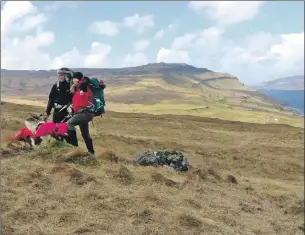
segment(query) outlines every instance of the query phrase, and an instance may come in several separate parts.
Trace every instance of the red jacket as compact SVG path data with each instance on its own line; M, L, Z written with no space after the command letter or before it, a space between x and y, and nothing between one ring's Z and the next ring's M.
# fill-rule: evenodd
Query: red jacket
M92 92L88 87L86 92L83 91L79 89L77 89L72 99L72 108L74 112L76 112L83 108L90 107L92 104L93 100L93 96Z
M11 139L16 140L23 140L25 141L28 137L35 138L35 137L32 132L31 130L26 127L19 129L17 133L12 136Z
M56 131L56 124L52 122L47 122L42 124L41 124L38 128L35 134L36 137L40 137L49 135L54 134L55 136L62 135L67 135L68 129L68 125L66 122L62 123L58 123L57 126L58 127Z

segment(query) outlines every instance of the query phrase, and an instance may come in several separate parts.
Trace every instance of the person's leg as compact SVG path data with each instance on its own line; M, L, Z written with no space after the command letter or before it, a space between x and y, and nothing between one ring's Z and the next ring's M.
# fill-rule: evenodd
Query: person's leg
M77 139L75 126L79 125L79 126L87 123L92 120L92 116L85 112L81 112L83 113L74 114L76 115L72 117L72 118L68 120L68 129L69 143L75 146L78 146L78 142Z
M68 137L66 137L67 144L68 143L72 145L77 146L78 146L78 142L77 137L75 126L77 125L79 117L78 118L78 114L76 114L76 115L72 117L72 118L68 120L67 125L68 123Z
M86 123L81 125L80 126L81 133L87 148L88 152L92 153L93 155L95 152L93 146L93 142L89 132L89 125L90 124Z
M67 115L67 111L65 110L60 111L60 109L55 109L54 111L53 118L53 122L56 123L60 123L65 117Z

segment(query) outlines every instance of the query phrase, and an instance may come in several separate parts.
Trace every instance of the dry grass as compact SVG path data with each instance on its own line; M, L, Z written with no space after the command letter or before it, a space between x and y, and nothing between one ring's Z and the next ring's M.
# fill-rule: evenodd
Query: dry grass
M1 189L3 228L3 235L49 234L112 234L168 235L193 234L303 234L304 226L304 129L283 125L263 125L234 122L205 118L181 116L152 116L147 114L109 113L103 118L94 119L94 126L90 126L97 153L95 158L84 152L84 145L80 136L81 148L73 148L67 144L59 145L54 143L32 153L27 150L7 150L6 158L2 158ZM175 149L183 152L193 166L187 173L179 173L171 171L166 168L142 167L133 164L136 152L161 148ZM6 121L2 125L2 136L8 136L22 126L22 119L28 111L32 112L37 108L4 104L1 111Z

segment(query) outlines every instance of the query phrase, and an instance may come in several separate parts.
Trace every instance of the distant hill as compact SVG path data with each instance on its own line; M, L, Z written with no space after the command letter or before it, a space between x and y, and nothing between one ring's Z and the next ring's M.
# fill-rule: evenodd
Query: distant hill
M205 68L197 68L193 66L187 64L169 63L150 63L150 64L139 66L134 67L114 68L70 68L74 71L80 71L89 76L97 74L102 75L108 76L115 75L137 75L161 73L162 74L175 73L192 74L197 73L214 72ZM11 70L1 69L1 75L5 77L28 77L37 78L54 76L56 74L56 70Z
M304 90L304 75L295 75L297 76L279 78L271 81L269 81L253 86L253 88L260 89L280 90Z
M282 108L278 102L267 96L257 91L250 89L240 82L238 78L230 74L226 73L215 72L206 68L198 68L187 64L169 63L152 63L146 65L134 67L120 68L88 69L90 68L72 68L73 71L81 71L86 75L92 77L96 77L104 80L107 86L105 93L107 104L107 110L114 110L124 112L142 112L156 114L177 114L201 116L215 117L224 119L257 122L265 122L285 114L284 119L288 116L295 113ZM1 98L8 101L21 103L30 102L39 102L45 105L49 91L57 79L56 70L9 70L1 69Z

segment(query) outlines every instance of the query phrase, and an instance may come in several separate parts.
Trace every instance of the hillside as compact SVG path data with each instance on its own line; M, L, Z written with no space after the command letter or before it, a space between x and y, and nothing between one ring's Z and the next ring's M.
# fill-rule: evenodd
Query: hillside
M298 76L286 77L280 78L262 83L255 86L254 87L258 89L262 89L279 90L304 90L304 75L296 75Z
M89 76L95 76L104 80L107 85L105 92L107 103L107 110L138 113L143 112L153 114L175 114L199 116L221 118L221 119L261 123L268 123L273 122L277 118L280 123L301 126L303 125L303 119L296 116L294 112L283 108L275 101L268 97L246 87L235 77L229 74L225 73L214 72L205 68L197 68L193 66L185 64L174 64L158 63L129 68L111 69L72 69L75 71L80 71ZM47 101L47 96L51 86L56 80L56 71L31 71L1 70L2 84L2 100L18 103L24 103L45 106Z
M81 146L78 151L67 145L59 146L53 142L37 151L23 150L19 153L9 149L1 154L1 187L3 235L28 235L32 234L49 235L58 234L115 235L154 234L165 235L226 234L231 235L274 234L303 234L304 226L304 129L283 125L272 125L250 124L197 117L167 115L157 116L145 114L133 114L109 112L106 118L96 118L90 127L97 153L97 162L82 152L84 147L80 134L78 134ZM165 168L143 167L132 164L137 152L157 149L172 149L180 151L187 157L192 167L187 173L178 173ZM9 136L24 125L23 120L31 113L38 113L43 110L38 107L5 103L1 105L2 123L2 140ZM111 161L113 155L118 156L118 163ZM2 147L6 144L3 140Z

